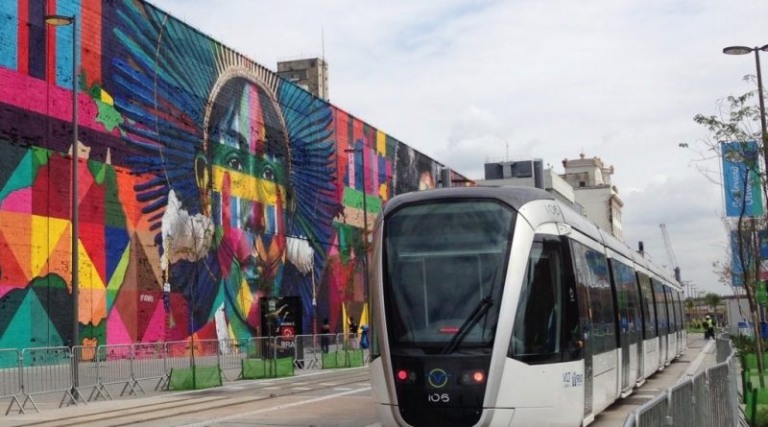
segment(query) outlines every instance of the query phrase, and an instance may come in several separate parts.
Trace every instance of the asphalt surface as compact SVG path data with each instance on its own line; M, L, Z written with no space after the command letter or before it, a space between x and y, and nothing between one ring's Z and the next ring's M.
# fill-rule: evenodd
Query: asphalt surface
M298 371L295 377L264 380L226 382L224 386L211 389L182 392L155 391L153 382L144 384L134 390L129 389L120 398L120 387L114 387L110 393L115 399L94 401L67 406L67 396L62 393L34 396L37 412L29 402L25 403L26 414L17 413L19 405L10 405L11 412L4 417L0 415L0 426L58 426L142 426L146 427L189 426L198 427L220 425L231 427L326 426L370 427L379 426L375 405L370 394L370 377L367 367L346 369ZM704 341L702 334L689 334L688 347L682 356L649 379L631 395L617 402L595 418L592 426L599 427L623 426L625 419L631 411L654 398L679 382L716 364L715 344L713 340Z

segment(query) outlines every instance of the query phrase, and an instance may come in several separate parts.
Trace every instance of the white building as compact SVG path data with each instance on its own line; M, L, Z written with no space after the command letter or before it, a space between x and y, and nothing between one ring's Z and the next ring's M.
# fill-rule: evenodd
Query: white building
M601 159L597 157L587 159L583 153L579 159L563 160L564 174L556 174L552 168L544 169L540 159L521 161L510 161L490 163L485 163L485 180L475 180L476 185L506 185L529 186L544 189L563 202L570 205L594 222L602 229L610 232L619 239L623 241L623 233L621 217L622 202L615 187L611 183L611 176L614 171L613 166L605 167Z
M592 220L601 228L610 232L619 239L623 240L622 218L621 216L623 204L618 194L618 190L611 183L611 177L614 172L613 166L606 167L600 157L587 158L582 152L579 159L570 160L566 159L562 162L565 172L562 176L570 185L574 189L576 202L584 207L586 216Z

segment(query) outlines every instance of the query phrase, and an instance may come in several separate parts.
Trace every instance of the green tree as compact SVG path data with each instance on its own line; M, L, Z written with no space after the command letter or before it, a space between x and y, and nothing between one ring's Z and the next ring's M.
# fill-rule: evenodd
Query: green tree
M721 304L722 299L720 295L715 293L708 293L704 296L704 300L707 306L711 308L711 313L717 314L717 307Z
M728 152L729 159L743 163L739 181L744 186L736 190L728 189L730 197L741 203L740 213L735 219L724 218L731 241L730 252L725 261L713 264L724 283L734 285L738 284L746 295L749 304L751 320L753 324L760 382L760 388L765 387L763 359L763 346L760 328L760 320L756 296L756 287L760 278L759 234L768 224L765 217L758 217L747 211L747 201L751 193L750 180L758 180L762 190L763 200L768 200L768 180L762 166L768 158L768 147L760 124L764 121L759 102L754 102L758 92L754 90L739 96L730 96L720 103L720 110L718 115L696 115L693 121L706 127L712 139L703 141L706 149L699 151L702 161L708 161L714 158L719 161L723 156L724 142L738 143L730 146L735 150ZM698 169L715 182L721 181L719 167L717 171ZM754 86L754 77L748 76L744 79ZM732 267L730 259L737 259L740 263ZM712 301L706 298L706 305L713 306ZM687 148L689 144L679 144ZM757 149L753 148L757 142Z

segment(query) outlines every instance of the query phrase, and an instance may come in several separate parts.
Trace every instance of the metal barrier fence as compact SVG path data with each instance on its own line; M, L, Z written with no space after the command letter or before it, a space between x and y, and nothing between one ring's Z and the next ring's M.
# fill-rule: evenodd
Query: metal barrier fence
M18 406L20 412L24 412L23 406L19 400L22 392L21 385L21 354L19 350L13 349L2 349L0 352L0 398L4 399L11 398L10 404L5 413L7 416L14 404Z
M660 395L631 412L625 420L624 427L648 427L665 426L706 427L739 426L739 411L737 391L737 369L735 361L735 353L729 338L718 338L716 342L718 364L690 378L683 380Z
M41 394L58 392L63 394L62 399L59 405L61 407L64 403L77 405L82 398L73 387L72 353L69 347L44 347L23 349L21 353L22 373L22 379L21 388L25 398L21 406L22 412L28 403L31 403L35 410L40 412L33 397Z
M247 359L267 359L292 358L294 369L300 371L322 369L323 353L343 351L357 346L347 334L328 334L324 335L302 335L291 337L272 337L241 339L180 341L115 345L31 348L25 349L0 349L0 399L10 399L6 415L16 406L19 413L25 413L30 406L39 412L35 398L42 394L61 393L62 397L59 406L79 404L101 399L110 401L114 396L145 394L144 386L154 384L154 390L167 389L172 369L187 369L193 366L202 367L218 366L224 381L234 381L242 378L242 362Z

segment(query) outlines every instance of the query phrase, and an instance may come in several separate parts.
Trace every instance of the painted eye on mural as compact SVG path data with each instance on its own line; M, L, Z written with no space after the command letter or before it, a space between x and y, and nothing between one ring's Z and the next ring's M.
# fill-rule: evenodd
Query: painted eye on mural
M232 157L228 159L227 158L226 167L232 170L238 171L242 171L244 170L244 166L242 161L237 157Z
M269 166L266 166L263 171L262 174L262 178L269 181L274 182L276 179L276 175L273 167Z

